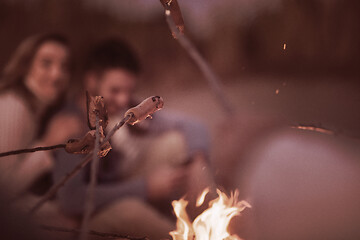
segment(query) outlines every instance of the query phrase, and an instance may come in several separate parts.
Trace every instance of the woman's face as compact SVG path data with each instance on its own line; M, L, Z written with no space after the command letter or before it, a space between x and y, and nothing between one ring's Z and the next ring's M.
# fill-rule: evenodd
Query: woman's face
M69 80L68 61L69 55L69 51L67 47L55 41L49 41L42 44L38 49L34 57L27 76L25 78L25 83L28 88L36 95L36 97L46 104L50 104L57 100L60 95L64 92L68 85Z

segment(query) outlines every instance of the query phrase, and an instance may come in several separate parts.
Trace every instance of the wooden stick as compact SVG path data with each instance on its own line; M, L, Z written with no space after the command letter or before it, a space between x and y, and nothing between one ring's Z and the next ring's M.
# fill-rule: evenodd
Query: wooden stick
M52 150L60 148L65 148L66 144L57 144L57 145L41 147L30 148L26 149L22 149L5 152L0 153L0 158L3 157L13 155L21 154L26 153L30 153L39 151L43 151Z
M181 33L176 26L171 15L170 7L165 3L165 12L166 20L171 31L175 36L175 38L186 51L193 60L205 77L208 82L211 89L214 93L216 97L216 100L221 106L226 113L231 115L235 112L234 108L235 109L227 98L223 91L223 87L220 81L207 62L201 55L194 45L186 36L186 35Z
M87 234L101 237L111 239L117 239L122 238L120 239L139 240L148 240L148 238L146 237L133 237L122 235L117 234L113 233L109 233L101 232L91 230L87 232ZM69 233L78 234L82 231L81 230L77 229L72 229L60 227L50 226L45 225L41 225L40 228L47 231L56 232L60 232Z
M97 181L97 176L99 160L98 154L99 150L100 138L99 127L100 129L99 120L99 115L96 111L96 130L95 134L96 138L95 141L95 145L92 156L92 160L90 172L90 183L87 190L87 194L86 198L84 214L83 216L80 235L79 238L81 240L86 240L88 235L89 227L89 221L94 209L94 192L96 187Z

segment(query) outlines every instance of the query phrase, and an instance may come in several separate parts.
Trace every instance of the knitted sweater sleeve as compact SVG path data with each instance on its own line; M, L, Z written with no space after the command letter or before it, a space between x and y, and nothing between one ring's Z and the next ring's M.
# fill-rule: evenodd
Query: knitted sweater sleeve
M28 147L33 139L34 138L35 130L34 118L33 116L25 104L20 98L13 94L9 93L0 96L0 152L9 151ZM1 183L5 180L8 182L16 179L15 172L25 155L14 155L2 158L0 162L0 167Z

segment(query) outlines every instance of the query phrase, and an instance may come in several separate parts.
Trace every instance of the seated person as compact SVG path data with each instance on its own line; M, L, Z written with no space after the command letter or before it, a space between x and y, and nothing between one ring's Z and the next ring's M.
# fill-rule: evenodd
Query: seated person
M41 130L46 126L46 119L51 116L51 112L55 112L61 101L68 87L70 77L69 64L70 52L68 42L63 36L54 34L44 34L32 36L24 40L16 50L5 67L0 80L0 152L4 152L19 149L32 147L39 139ZM28 191L30 186L41 175L51 169L51 161L35 158L30 161L24 158L31 155L22 154L8 156L0 159L0 188L4 188L9 196ZM40 143L45 145L50 143L45 141Z
M100 160L98 182L95 192L95 213L91 220L90 228L94 230L120 233L135 236L147 236L151 239L159 239L169 237L168 232L175 229L175 224L158 211L157 208L171 208L171 200L177 199L186 193L188 199L194 201L196 196L207 186L213 186L208 162L209 138L205 127L193 119L167 110L163 110L154 114L153 119L148 119L134 126L126 125L116 132L111 141L112 149L106 157ZM123 118L125 111L138 103L134 97L134 92L140 72L139 62L130 47L121 40L113 39L104 42L95 47L89 54L83 77L84 86L90 94L103 96L106 103L109 116L109 122L108 131L119 121ZM58 193L59 203L64 212L70 216L79 217L83 214L90 169L90 163L82 172L68 182ZM76 117L83 128L73 133L69 138L80 136L88 131L86 116L86 108L85 93L71 104L57 118L67 116L72 118ZM82 160L83 156L69 154L60 149L56 154L54 177L56 181L71 170ZM66 122L55 120L50 128L62 132L61 128L66 128Z

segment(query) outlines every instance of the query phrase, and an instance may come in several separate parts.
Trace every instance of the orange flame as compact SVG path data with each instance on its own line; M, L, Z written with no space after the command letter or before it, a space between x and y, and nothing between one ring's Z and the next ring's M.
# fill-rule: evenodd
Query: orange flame
M238 191L231 193L230 198L224 193L217 189L218 198L211 201L208 208L198 216L195 219L192 224L186 212L186 206L188 205L188 201L183 198L177 201L173 201L172 203L177 220L177 230L170 232L170 234L174 240L194 240L192 239L201 240L239 240L240 238L236 235L231 235L227 229L230 222L233 217L239 215L246 207L251 208L250 204L245 201L238 201ZM197 200L196 206L202 206L209 189L207 188L202 193Z

